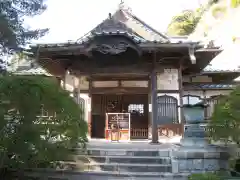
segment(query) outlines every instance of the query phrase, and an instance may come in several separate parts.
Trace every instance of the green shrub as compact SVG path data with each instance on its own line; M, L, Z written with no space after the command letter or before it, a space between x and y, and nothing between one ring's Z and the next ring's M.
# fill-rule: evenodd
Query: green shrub
M19 169L20 168L43 168L48 167L56 162L56 161L68 159L68 157L71 153L71 148L81 143L84 147L86 141L87 125L81 115L82 111L79 106L67 92L60 88L56 82L48 78L40 77L2 76L4 77L0 77L0 168L7 167ZM49 113L44 116L42 115L42 111Z
M223 179L219 177L219 176L214 173L205 173L203 174L193 174L187 179L192 180L223 180Z

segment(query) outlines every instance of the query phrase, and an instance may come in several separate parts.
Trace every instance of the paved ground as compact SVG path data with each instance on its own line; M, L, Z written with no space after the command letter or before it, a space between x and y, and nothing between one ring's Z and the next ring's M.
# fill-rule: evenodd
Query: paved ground
M91 139L88 144L87 146L88 148L108 149L139 149L144 150L142 149L150 150L152 149L157 150L170 149L178 147L178 145L169 143L160 144L162 143L156 144L151 144L151 142L146 140L137 141L123 142L110 142L105 140L95 139Z

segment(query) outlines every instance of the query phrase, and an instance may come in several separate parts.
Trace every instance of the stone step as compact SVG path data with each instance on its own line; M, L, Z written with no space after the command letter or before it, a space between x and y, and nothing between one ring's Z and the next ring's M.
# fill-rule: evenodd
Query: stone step
M163 165L165 164L140 164L122 163L91 163L89 164L84 164L84 169L88 171L102 171L121 172L154 172L171 173L172 171L172 166L169 164Z
M160 150L144 149L99 149L97 148L95 149L92 148L85 151L80 150L82 149L75 149L74 152L77 155L83 155L100 156L141 156L158 157L170 157L170 150L164 149L165 150L158 149Z
M189 175L189 173L171 173L153 172L118 172L107 171L103 172L84 172L86 176L90 177L91 180L92 180L91 177L94 177L99 180L106 180L104 179L111 180L133 180L173 180L187 180Z
M40 177L42 178L44 176L46 180L54 179L59 180L75 180L79 179L84 180L133 180L181 180L186 180L189 175L189 173L171 173L151 172L114 172L110 171L98 172L97 171L93 172L79 172L64 170L56 170L36 169L38 170L25 171L25 174L29 176L30 177Z
M101 163L128 163L137 164L141 163L146 164L171 164L171 159L168 157L162 157L144 156L93 156L89 155L88 157L87 155L88 161L89 161ZM82 161L82 160L87 157L83 155L79 155L75 156L75 159L78 160Z

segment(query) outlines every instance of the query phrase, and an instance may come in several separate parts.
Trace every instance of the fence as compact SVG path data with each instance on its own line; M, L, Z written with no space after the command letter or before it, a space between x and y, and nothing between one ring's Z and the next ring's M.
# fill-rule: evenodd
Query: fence
M183 125L181 124L169 124L165 125L161 125L158 127L158 131L159 137L164 137L171 138L175 136L182 136L183 134ZM132 128L131 131L131 138L134 139L148 139L149 135L150 133L151 135L151 129L145 128L137 128L139 129Z

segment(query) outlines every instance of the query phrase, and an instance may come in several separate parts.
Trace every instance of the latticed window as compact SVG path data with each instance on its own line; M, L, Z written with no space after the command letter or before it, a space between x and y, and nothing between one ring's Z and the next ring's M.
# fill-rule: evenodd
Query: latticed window
M142 115L144 114L144 104L129 104L128 108L128 112L134 114L134 113Z
M158 112L157 116L158 124L165 124L178 123L178 102L176 98L171 96L165 95L163 96L158 96L157 99Z

